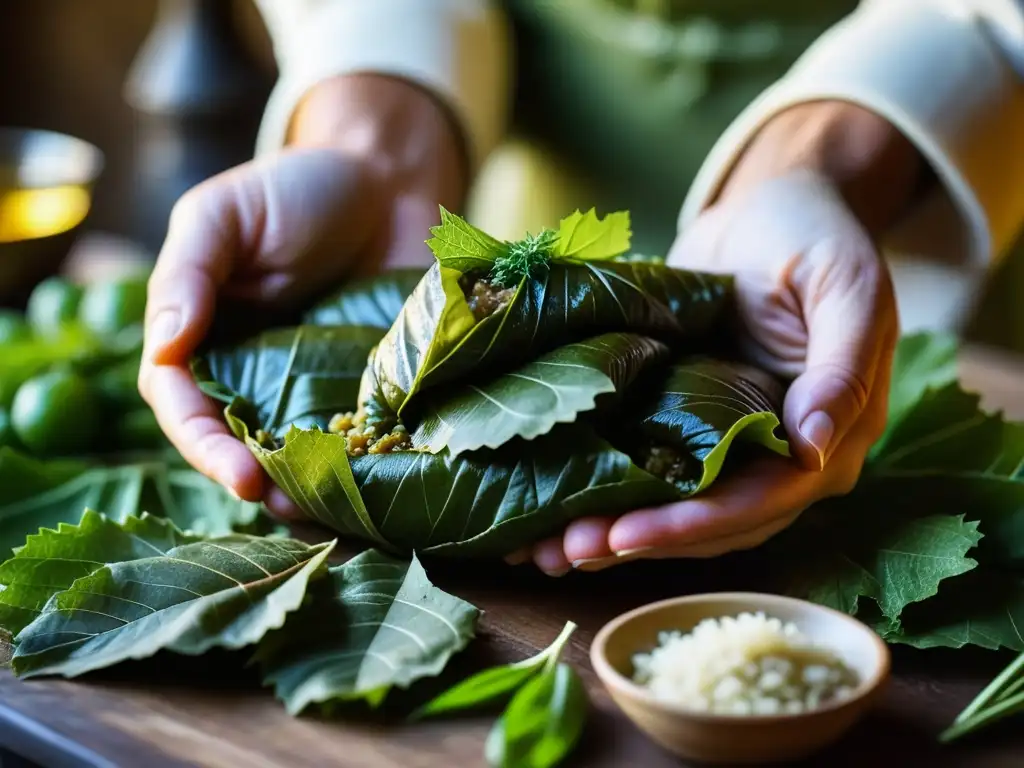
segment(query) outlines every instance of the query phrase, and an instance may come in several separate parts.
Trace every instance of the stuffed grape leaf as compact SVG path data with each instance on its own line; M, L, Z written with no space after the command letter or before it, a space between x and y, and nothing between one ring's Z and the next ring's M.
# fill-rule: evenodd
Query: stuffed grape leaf
M727 453L735 440L759 444L780 455L789 456L788 444L777 435L784 392L782 385L768 374L746 365L703 358L682 361L671 368L664 380L658 384L656 396L642 400L644 404L633 416L639 424L640 431L655 444L679 449L693 459L692 469L676 483L684 493L695 494L709 487L721 470Z
M683 271L648 262L626 263L611 261L590 263L552 263L544 277L522 280L508 304L477 322L459 282L463 273L435 263L409 298L397 320L380 343L371 359L373 391L361 393L361 400L373 399L400 415L418 392L462 380L484 379L514 369L555 348L604 333L631 332L695 349L705 348L723 320L729 303L731 281L728 277Z

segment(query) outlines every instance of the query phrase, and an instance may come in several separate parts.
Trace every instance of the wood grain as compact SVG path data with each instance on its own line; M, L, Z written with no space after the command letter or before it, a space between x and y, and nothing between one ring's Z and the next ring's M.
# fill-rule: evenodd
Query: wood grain
M260 689L252 671L244 669L245 657L226 654L190 659L167 654L77 681L19 681L0 669L0 745L29 756L45 755L42 765L141 768L329 768L470 768L483 765L483 743L491 721L488 717L414 725L375 722L359 716L328 720L289 717L269 691ZM636 563L596 574L575 573L558 581L545 578L529 567L445 562L427 564L436 585L479 605L485 611L480 630L484 640L455 662L454 674L492 662L519 660L546 646L570 618L581 626L568 647L567 660L578 667L590 690L595 707L582 746L568 766L637 766L656 768L680 765L640 734L614 707L591 671L586 653L596 629L618 613L662 597L712 589L757 588L757 577L726 561ZM905 765L1001 767L1021 765L1024 735L1012 725L991 730L981 741L941 749L933 738L1007 660L1005 655L969 651L916 653L896 648L895 676L878 711L840 744L806 764L826 766ZM964 355L963 376L968 385L984 392L986 405L1024 418L1024 364L982 349ZM398 705L415 701L396 695ZM79 755L70 754L68 745L77 745Z

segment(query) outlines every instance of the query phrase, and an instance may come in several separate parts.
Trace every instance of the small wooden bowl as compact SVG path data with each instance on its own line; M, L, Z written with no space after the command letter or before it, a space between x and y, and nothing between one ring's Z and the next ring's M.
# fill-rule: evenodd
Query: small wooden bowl
M671 599L647 605L622 615L602 627L591 647L591 663L615 702L636 725L660 745L682 758L708 763L746 764L790 761L803 758L837 740L871 707L888 679L891 661L888 647L870 628L846 614L805 601L773 595L750 593L711 593ZM632 682L634 654L649 651L658 645L658 632L676 630L687 633L702 620L759 611L785 622L792 622L814 642L833 650L857 675L860 682L850 697L803 714L759 716L724 715L696 712L656 700L647 689Z

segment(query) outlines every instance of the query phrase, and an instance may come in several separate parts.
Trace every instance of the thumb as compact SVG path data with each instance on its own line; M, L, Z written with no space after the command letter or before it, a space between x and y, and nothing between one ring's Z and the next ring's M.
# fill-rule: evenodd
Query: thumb
M217 293L232 271L234 254L238 251L239 217L232 186L222 184L220 179L215 179L186 193L175 206L170 217L167 235L148 284L143 361L155 365L184 365L205 336L212 322Z
M793 286L800 300L807 332L806 368L787 391L783 417L795 454L807 469L822 470L837 446L867 407L885 355L890 354L896 334L897 319L895 303L887 269L866 239L862 242L851 242L845 247L829 240L810 250L792 275Z

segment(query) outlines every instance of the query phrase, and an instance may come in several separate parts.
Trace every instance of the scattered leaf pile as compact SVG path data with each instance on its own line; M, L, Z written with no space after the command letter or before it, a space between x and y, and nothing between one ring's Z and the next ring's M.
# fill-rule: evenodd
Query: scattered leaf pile
M401 271L351 285L304 315L303 325L267 331L240 344L208 350L194 367L204 391L224 402L227 421L286 492L317 522L375 547L338 566L329 561L335 542L310 545L266 530L258 507L238 502L171 456L113 464L79 458L43 460L0 448L0 552L15 551L0 567L0 655L9 647L16 675L75 675L163 652L196 655L218 647L242 652L293 715L346 701L380 708L391 692L435 676L474 638L479 610L431 585L416 554L497 557L587 514L611 514L700 492L745 451L787 451L777 432L781 386L763 373L733 361L723 329L729 318L730 285L725 278L683 272L628 255L628 216L569 216L558 229L515 243L499 243L446 212L430 243L438 262L428 271ZM1024 432L1024 427L987 412L956 382L954 341L934 334L903 338L895 360L888 427L851 495L815 505L791 528L755 552L733 555L754 589L774 588L858 615L889 641L922 648L976 646L1024 651ZM571 622L552 646L531 659L477 673L419 707L415 719L493 705L505 707L488 738L487 757L495 765L553 766L577 744L588 707L584 686L560 655L574 628ZM945 738L957 738L1024 707L1019 660L962 714ZM402 434L398 450L372 451L373 445Z

